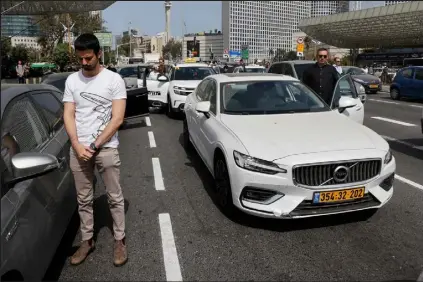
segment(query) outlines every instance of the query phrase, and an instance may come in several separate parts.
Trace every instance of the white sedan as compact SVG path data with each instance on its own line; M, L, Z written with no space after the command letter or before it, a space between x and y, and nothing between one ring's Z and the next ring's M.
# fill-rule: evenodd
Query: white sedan
M350 76L346 75L339 80L334 93L333 103L329 106L316 94L295 78L271 74L232 74L213 75L206 78L199 84L194 93L188 96L185 104L184 141L187 148L193 145L214 177L219 203L223 210L230 213L237 208L247 213L263 217L292 218L308 217L366 210L371 214L389 201L393 194L393 186L396 164L387 142L372 130L354 121L345 114L345 109L355 107L358 100L344 95L348 92L346 88L339 85L350 85L352 92L356 91Z

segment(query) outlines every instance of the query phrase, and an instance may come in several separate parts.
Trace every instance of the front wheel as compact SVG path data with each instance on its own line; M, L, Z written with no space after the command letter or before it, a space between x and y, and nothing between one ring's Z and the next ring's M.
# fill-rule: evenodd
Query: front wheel
M170 96L168 94L167 101L167 109L166 113L169 118L173 118L175 113L174 113L171 102Z
M394 100L398 100L400 98L400 94L398 89L394 88L390 90L390 97Z
M226 162L223 156L217 156L214 163L214 174L218 204L222 210L225 215L229 216L233 215L235 211L235 207L233 203L231 186L230 181L229 174Z

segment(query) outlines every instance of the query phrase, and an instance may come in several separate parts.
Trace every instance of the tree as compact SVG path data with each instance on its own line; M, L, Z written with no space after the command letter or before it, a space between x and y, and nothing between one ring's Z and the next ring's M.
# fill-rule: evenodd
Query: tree
M56 65L59 66L60 70L60 71L64 71L65 67L71 62L71 59L69 55L69 48L67 43L59 43L54 50L53 56L53 60Z
M10 52L12 47L11 46L11 38L7 37L1 37L1 56L8 56Z
M290 52L289 50L288 54L287 52L284 59L289 61L290 60L296 60L297 58L297 54L296 52L291 50Z
M123 45L116 47L118 48L118 52L119 56L129 56L129 35L124 35L120 43L121 44Z
M16 63L18 61L22 61L23 63L27 62L29 57L28 54L28 50L25 46L25 45L20 44L11 48L10 54L11 60Z
M172 59L173 58L181 57L182 53L182 43L173 39L170 39L168 43L163 47L163 56L165 59L169 59L171 55Z
M308 51L310 47L310 44L312 41L311 37L307 36L304 38L304 46L306 51Z
M63 25L68 26L74 25L72 31L73 35L78 35L84 33L91 33L102 29L102 22L100 16L91 16L88 11L81 13L74 13L51 16L37 16L37 21L43 34L39 39L38 43L41 47L43 56L48 57L52 57L56 45L63 42L63 40L67 34L64 30Z

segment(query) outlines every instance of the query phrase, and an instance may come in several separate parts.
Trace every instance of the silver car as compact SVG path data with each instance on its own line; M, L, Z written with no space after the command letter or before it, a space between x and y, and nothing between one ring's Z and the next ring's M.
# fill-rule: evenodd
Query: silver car
M50 85L37 85L1 85L1 133L2 137L1 156L1 280L14 281L18 280L41 281L59 245L77 205L73 178L69 165L69 157L70 141L64 128L63 115L62 93L56 88Z

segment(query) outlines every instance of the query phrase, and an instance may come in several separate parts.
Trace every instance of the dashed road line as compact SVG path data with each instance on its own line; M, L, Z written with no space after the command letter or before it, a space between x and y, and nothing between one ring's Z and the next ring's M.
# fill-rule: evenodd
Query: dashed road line
M154 148L156 147L156 143L154 135L152 131L150 131L149 130L148 135L149 140L150 148Z
M400 181L414 187L415 188L419 189L423 191L423 185L419 184L415 182L405 178L398 175L395 175L395 178Z
M417 126L417 125L409 123L404 122L391 119L382 117L375 116L370 118L380 120L396 124L405 126L410 127L412 127Z
M172 227L170 216L168 213L159 214L159 222L162 242L163 256L166 275L166 281L183 281L177 252Z
M390 141L391 141L408 146L412 148L413 149L419 150L423 151L423 146L417 146L411 143L405 141L399 140L395 138L387 136L381 135L385 140Z
M388 101L376 99L367 99L370 101L382 103L391 104L399 105L408 106L416 108L423 108L423 106L422 105L408 104L391 101Z
M159 158L154 157L156 158L152 158L152 162L154 178L155 186L156 190L161 191L165 190L165 188L163 180L162 172L159 159Z
M150 117L145 117L145 121L147 126L150 127L151 127L151 122Z

